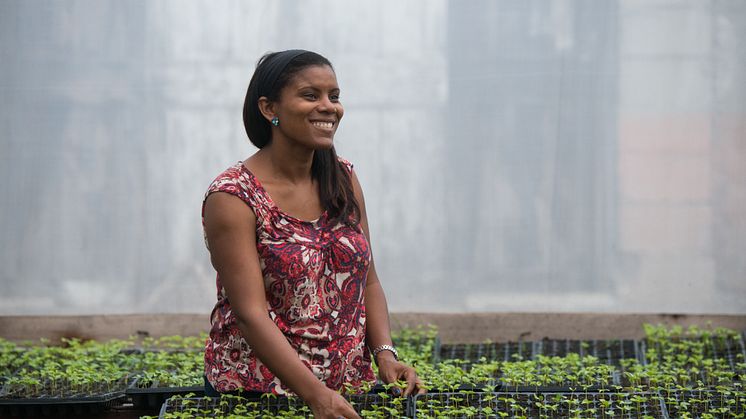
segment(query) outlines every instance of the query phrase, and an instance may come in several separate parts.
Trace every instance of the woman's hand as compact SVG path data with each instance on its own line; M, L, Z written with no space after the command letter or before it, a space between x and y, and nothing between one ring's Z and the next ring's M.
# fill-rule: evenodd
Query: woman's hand
M346 399L338 393L325 387L318 395L315 395L307 402L313 413L314 418L323 419L360 419L360 417Z
M404 397L415 394L425 394L426 390L422 382L417 376L415 369L397 360L390 351L382 351L377 357L377 364L379 372L379 377L384 383L389 384L394 383L400 380L406 381L407 385L403 392ZM400 395L402 390L395 386L393 390L395 395Z

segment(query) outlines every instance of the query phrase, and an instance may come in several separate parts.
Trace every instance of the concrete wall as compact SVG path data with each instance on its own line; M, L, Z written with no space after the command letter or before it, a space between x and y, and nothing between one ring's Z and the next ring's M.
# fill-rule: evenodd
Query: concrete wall
M633 311L655 304L666 312L681 307L728 306L722 296L727 295L740 299L746 296L743 259L734 256L746 247L746 215L733 212L734 208L746 205L744 186L746 163L746 76L738 68L746 64L744 54L734 52L735 45L746 33L746 11L735 2L621 2L620 18L623 22L620 57L619 156L617 167L620 185L619 198L620 253L627 261L627 269L621 271L618 281L620 297L628 301ZM722 275L729 270L734 276Z
M746 247L746 58L746 4L739 1L432 1L351 3L331 0L299 1L72 1L54 2L0 1L0 282L0 314L54 314L168 312L208 312L214 301L214 275L202 241L199 208L206 185L224 168L254 152L244 135L240 114L243 97L256 60L266 51L299 47L319 51L335 63L347 113L336 138L339 153L353 161L366 193L376 264L393 311L602 311L746 313L746 263L740 255Z
M419 326L436 326L442 343L481 343L486 341L499 342L534 341L546 338L553 339L641 339L645 337L643 324L687 327L694 325L704 328L724 327L733 330L746 330L746 315L637 314L623 313L538 313L391 313L391 326L394 331L404 328L415 328ZM167 336L171 335L194 336L205 333L209 327L209 317L203 314L130 314L122 315L42 316L0 316L0 337L15 341L35 341L43 337L55 343L62 338L77 338L101 340Z

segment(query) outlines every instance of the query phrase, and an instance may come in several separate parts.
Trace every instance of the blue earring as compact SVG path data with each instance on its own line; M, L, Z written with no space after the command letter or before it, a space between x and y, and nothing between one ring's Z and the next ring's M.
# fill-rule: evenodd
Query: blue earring
M275 116L271 120L272 125L277 126L279 126L279 118Z

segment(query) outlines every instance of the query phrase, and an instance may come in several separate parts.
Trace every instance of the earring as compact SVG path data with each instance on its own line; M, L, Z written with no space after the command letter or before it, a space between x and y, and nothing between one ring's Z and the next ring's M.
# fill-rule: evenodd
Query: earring
M279 118L276 116L271 119L271 124L275 126L279 126Z

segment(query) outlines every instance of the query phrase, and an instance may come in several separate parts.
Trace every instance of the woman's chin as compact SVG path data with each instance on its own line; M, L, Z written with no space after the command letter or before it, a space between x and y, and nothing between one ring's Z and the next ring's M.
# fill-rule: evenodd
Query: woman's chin
M316 142L316 144L314 148L320 150L326 150L331 149L334 145L333 137L329 139L324 139Z

